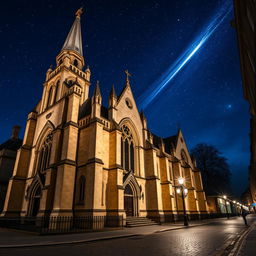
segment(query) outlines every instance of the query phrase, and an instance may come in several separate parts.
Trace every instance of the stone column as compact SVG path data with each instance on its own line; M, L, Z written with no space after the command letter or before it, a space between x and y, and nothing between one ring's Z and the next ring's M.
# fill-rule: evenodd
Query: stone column
M55 190L53 208L51 216L73 216L73 204L75 183L76 171L76 155L77 151L78 131L78 117L80 101L81 94L81 90L78 86L74 86L69 89L68 99L66 99L67 109L66 121L62 133L63 138L62 140L61 159L57 166L57 170Z

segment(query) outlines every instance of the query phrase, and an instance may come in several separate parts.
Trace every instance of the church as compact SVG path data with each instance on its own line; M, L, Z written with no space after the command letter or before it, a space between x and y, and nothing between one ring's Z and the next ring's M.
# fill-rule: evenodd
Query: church
M126 79L124 87L120 95L116 94L114 87L110 89L108 107L102 106L102 96L99 83L95 85L92 97L89 97L91 71L85 64L82 47L81 20L82 8L76 12L74 23L69 32L62 48L56 59L56 65L47 69L41 100L28 115L22 147L18 151L12 177L9 181L4 208L0 216L7 217L18 217L35 216L39 217L66 216L122 216L124 221L130 218L147 218L164 222L172 221L183 217L184 209L190 218L199 218L208 214L208 210L200 172L194 159L190 156L181 129L174 135L166 138L162 138L152 133L148 128L147 120L143 113L139 113L132 91L128 71L126 71ZM184 181L184 194L180 195L179 184L181 177Z

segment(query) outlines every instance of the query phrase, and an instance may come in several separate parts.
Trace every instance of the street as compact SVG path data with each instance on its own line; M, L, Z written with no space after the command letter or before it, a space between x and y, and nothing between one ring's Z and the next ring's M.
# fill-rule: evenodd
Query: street
M152 255L164 256L168 255L215 255L218 251L227 241L232 240L246 228L241 217L239 218L233 218L229 220L222 219L206 225L192 227L176 230L161 232L156 232L152 234L142 235L128 238L114 239L103 241L70 245L40 246L42 247L0 249L0 256L9 255L29 256L39 255L37 256L46 255L103 255L107 256L116 254L124 256L133 255L131 256ZM255 220L255 216L248 216L248 223L251 225Z

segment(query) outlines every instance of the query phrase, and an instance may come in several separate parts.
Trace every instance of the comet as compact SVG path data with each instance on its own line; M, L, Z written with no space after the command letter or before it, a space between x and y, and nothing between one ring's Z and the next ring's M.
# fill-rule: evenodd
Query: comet
M218 28L223 22L232 10L232 4L228 0L218 9L211 19L207 26L205 26L201 33L195 39L192 43L181 55L167 70L161 77L161 78L156 81L139 97L139 101L141 109L146 109L149 105L165 88L171 84L170 82L177 76L180 71L181 71L206 43L211 36Z

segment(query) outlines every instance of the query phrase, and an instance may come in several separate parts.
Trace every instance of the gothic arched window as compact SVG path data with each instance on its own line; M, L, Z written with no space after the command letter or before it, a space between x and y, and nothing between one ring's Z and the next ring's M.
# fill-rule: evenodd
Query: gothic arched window
M73 63L73 65L77 67L78 66L78 62L76 58Z
M38 158L36 172L38 173L42 181L43 184L45 179L44 174L45 176L45 171L48 167L49 169L50 161L51 152L52 144L52 134L49 134L46 138L40 150L39 149Z
M58 81L56 85L54 99L54 104L57 100L58 93L59 89L59 86L60 82Z
M181 155L181 159L186 162L188 162L188 159L186 154L184 150L182 148Z
M82 175L79 180L79 201L84 201L85 197L85 181L86 181L84 176Z
M52 87L51 87L48 94L47 105L48 108L51 104L52 92Z
M131 133L129 128L127 126L123 125L122 129L121 148L121 162L122 166L125 170L134 172L135 167L134 154L134 142L133 137Z

